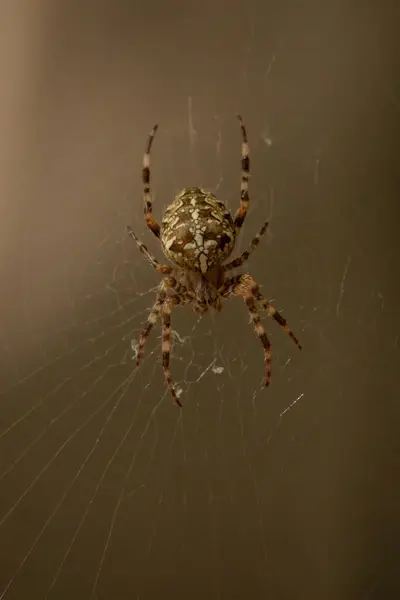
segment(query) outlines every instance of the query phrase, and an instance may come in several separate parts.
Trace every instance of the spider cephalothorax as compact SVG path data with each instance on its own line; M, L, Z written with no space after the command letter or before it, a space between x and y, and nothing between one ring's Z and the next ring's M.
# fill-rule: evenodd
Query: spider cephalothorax
M138 366L147 337L159 318L162 322L162 348L163 366L168 386L177 405L182 406L174 388L169 364L170 360L171 336L170 316L174 306L191 304L196 312L203 313L210 309L221 310L222 300L235 296L242 297L246 303L254 326L263 346L266 369L266 386L270 383L271 362L270 343L261 322L256 302L286 331L300 349L300 344L281 315L260 293L258 285L251 275L245 274L226 277L226 273L242 265L248 258L258 244L267 227L265 222L246 250L237 259L224 263L234 248L236 237L246 217L249 200L248 192L249 162L247 136L242 119L238 116L242 134L242 164L240 206L233 218L223 203L212 194L199 187L184 188L166 209L161 225L153 218L150 188L150 152L157 126L151 131L143 162L144 212L147 226L160 240L164 253L176 266L161 265L128 226L129 233L154 268L164 276L158 290L156 301L150 313L140 338L137 357Z

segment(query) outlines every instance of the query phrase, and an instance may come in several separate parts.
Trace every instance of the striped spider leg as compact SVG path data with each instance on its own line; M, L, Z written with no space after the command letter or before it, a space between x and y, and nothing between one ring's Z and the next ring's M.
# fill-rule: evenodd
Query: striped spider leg
M160 317L162 321L162 356L164 373L167 384L171 394L176 404L180 407L182 406L177 395L174 387L170 365L171 341L171 313L174 306L190 302L192 298L187 288L171 275L174 269L165 265L161 265L153 255L149 252L147 248L139 239L130 227L128 227L128 232L135 241L141 251L146 257L156 271L167 274L163 279L159 287L156 300L149 314L148 318L140 336L136 360L136 367L139 367L145 344L153 327Z
M173 267L166 265L161 265L156 258L152 255L144 244L140 240L133 231L131 227L127 226L128 233L136 243L140 250L145 256L153 268L157 271L163 274L171 274L173 271Z
M223 298L227 299L236 296L242 297L246 303L248 309L257 334L264 348L264 357L266 369L266 376L265 385L269 386L271 377L271 345L261 321L259 313L255 301L258 301L267 312L284 330L298 347L301 351L302 347L287 324L286 320L282 317L275 307L266 300L259 291L259 286L251 275L247 274L242 274L227 279L220 288L219 293Z
M261 238L264 234L268 226L268 220L262 226L260 230L253 239L245 250L240 256L226 264L221 266L224 272L240 267L249 257L259 244Z
M159 287L156 300L149 314L145 325L140 335L136 361L136 367L138 368L142 357L145 344L153 327L160 318L162 322L162 359L165 378L170 392L176 404L180 407L182 406L177 395L174 387L170 365L171 343L171 314L173 307L190 302L189 294L186 288L182 285L173 277L168 276L164 278Z
M148 227L158 239L160 238L161 226L153 216L152 211L152 201L150 183L150 155L152 144L159 125L154 125L152 131L150 132L146 149L143 158L142 178L143 188L144 216Z
M249 148L246 129L242 117L237 115L240 124L242 135L242 145L241 168L241 193L240 206L235 215L234 220L235 230L237 235L243 224L248 210L249 200L248 185L250 173L250 169Z

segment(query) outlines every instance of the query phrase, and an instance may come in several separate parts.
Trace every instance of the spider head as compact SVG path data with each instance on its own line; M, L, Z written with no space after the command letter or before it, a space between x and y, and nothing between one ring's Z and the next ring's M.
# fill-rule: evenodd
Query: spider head
M179 270L180 277L179 278L181 283L194 294L195 298L193 305L194 310L199 313L203 313L212 308L219 310L221 309L221 302L218 293L218 291L224 280L224 273L221 267L219 266L203 274L199 272L182 269Z
M162 222L161 241L165 255L173 262L182 268L203 273L210 271L223 262L232 252L235 242L235 230L233 220L225 205L212 194L198 187L186 188L179 193L171 205L167 208Z

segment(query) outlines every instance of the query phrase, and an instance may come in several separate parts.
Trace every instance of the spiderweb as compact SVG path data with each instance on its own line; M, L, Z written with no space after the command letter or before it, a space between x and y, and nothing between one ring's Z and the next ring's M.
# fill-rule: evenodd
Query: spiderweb
M325 545L316 538L311 559L306 539L310 523L319 531L335 520L320 511L340 487L335 453L343 461L362 452L352 445L352 432L337 448L337 431L350 421L344 386L338 382L337 370L352 378L358 367L342 348L349 323L356 323L355 339L366 332L375 340L388 293L370 275L370 260L361 261L359 243L346 230L348 215L338 216L326 177L333 157L327 132L307 137L314 116L301 109L305 122L298 125L294 109L285 135L283 121L273 126L266 116L247 119L251 155L250 209L235 252L242 251L267 217L271 227L243 271L249 271L286 318L305 348L311 336L323 357L318 365L304 358L274 322L263 318L273 349L271 388L264 390L263 351L240 299L227 300L220 315L200 318L187 307L172 312L173 345L171 367L184 409L176 409L167 391L162 371L160 328L154 327L139 370L134 369L139 335L153 302L159 279L125 232L128 223L158 258L162 258L160 246L143 224L140 175L142 154L154 114L159 115L159 99L135 105L137 89L121 94L121 76L113 67L100 79L105 60L119 65L130 81L131 59L117 61L107 51L86 61L81 47L69 49L71 64L60 70L52 56L41 55L46 67L36 73L49 97L33 101L20 125L21 146L6 165L12 181L1 196L17 199L1 240L5 247L2 269L4 316L0 328L0 537L3 548L0 573L0 599L19 598L203 598L267 597L269 589L290 597L291 582L303 582L301 589L326 589L307 575L310 560L324 582L331 580ZM238 208L240 177L240 135L234 115L239 105L251 106L251 91L257 81L259 101L268 101L267 83L279 63L282 45L275 40L257 71L252 62L265 38L253 18L244 33L240 19L237 32L243 34L234 82L240 98L228 99L222 115L208 111L208 91L177 92L179 110L168 110L160 120L152 161L154 213L158 219L176 192L187 185L200 185L218 194L233 212ZM302 209L310 231L327 231L334 218L342 224L344 241L338 250L334 233L312 237L299 227L300 213L292 214L298 186L302 186ZM330 532L337 573L345 563L336 530ZM358 355L360 373L367 371L372 361L366 346ZM399 335L385 332L387 346L397 353ZM298 145L284 137L291 126L301 140ZM146 98L156 98L156 86L149 80ZM316 209L323 195L330 212ZM18 180L14 166L22 163L24 176ZM335 247L335 264L328 261L330 247ZM136 125L126 125L133 110ZM144 74L136 73L133 81L144 81ZM358 312L348 307L351 295ZM88 45L94 32L82 38Z
M276 406L272 430L260 432L257 425L260 396L266 412L262 350L240 302L228 302L220 316L200 319L188 309L173 312L173 373L185 410L177 411L166 391L160 361L160 330L155 328L148 343L140 371L135 371L134 362L139 333L154 298L158 278L125 234L124 227L134 211L140 216L140 184L136 182L136 201L126 197L119 210L107 217L108 231L93 234L99 239L84 259L71 249L59 264L50 289L35 299L36 283L35 267L30 264L28 243L22 250L23 272L17 330L13 340L4 335L2 349L7 383L2 390L1 470L0 483L2 491L0 528L8 549L1 598L18 593L34 577L38 597L60 598L76 592L95 597L110 584L109 576L123 578L124 561L115 555L133 556L137 571L130 585L142 585L140 574L165 545L169 518L179 519L179 526L169 540L185 561L193 550L187 544L193 534L187 527L201 501L204 523L216 561L218 557L216 518L223 502L232 507L240 501L235 488L240 481L228 474L236 454L236 471L252 483L244 495L251 495L256 511L250 523L243 522L243 527L257 526L257 542L265 549L264 530L248 441L250 435L253 448L265 443L288 409L301 398L301 394L282 409ZM274 357L275 379L283 378L293 349L289 345L281 359L278 349ZM196 153L196 139L190 97L188 101L188 129L190 149ZM214 153L217 166L221 149L222 131L217 122ZM140 223L141 234L157 255L160 251ZM255 200L248 218L249 229L256 224L252 215L259 207ZM208 473L208 464L221 467L220 475ZM174 144L174 136L166 131L167 144ZM217 189L223 180L223 172L218 173ZM155 191L155 212L161 211ZM174 175L166 187L175 185ZM273 206L272 196L266 205Z

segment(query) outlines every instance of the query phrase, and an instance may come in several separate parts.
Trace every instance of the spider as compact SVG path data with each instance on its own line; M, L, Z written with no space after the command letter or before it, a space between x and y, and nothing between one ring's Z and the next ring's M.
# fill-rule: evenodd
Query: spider
M271 346L261 321L256 302L278 323L301 350L301 345L288 326L286 321L275 308L260 293L258 284L250 274L239 274L227 277L227 273L241 266L258 245L268 226L268 221L264 222L260 230L242 254L229 262L225 262L231 253L246 216L249 202L248 186L249 176L249 149L246 130L241 116L237 115L241 129L242 141L241 170L241 190L240 205L233 218L223 203L212 194L199 187L185 188L175 198L165 211L161 225L153 218L150 185L150 152L158 126L154 126L149 136L146 150L143 157L142 179L143 183L144 215L147 226L160 241L164 254L175 266L161 265L128 225L128 231L153 268L164 276L158 288L157 296L139 340L136 365L139 366L146 340L159 318L162 324L162 362L167 385L176 405L182 406L174 386L170 366L171 338L171 314L174 307L191 303L195 311L201 314L210 309L221 310L222 300L237 296L242 297L246 304L257 334L263 346L266 372L265 386L269 386L271 375Z

